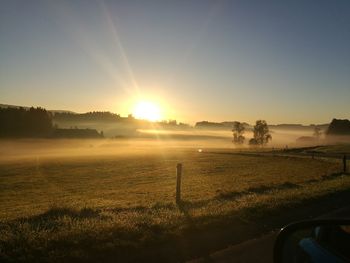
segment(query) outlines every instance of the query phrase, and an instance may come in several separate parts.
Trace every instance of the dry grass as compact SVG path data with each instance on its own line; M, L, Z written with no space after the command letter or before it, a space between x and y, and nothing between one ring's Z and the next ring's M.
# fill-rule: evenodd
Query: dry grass
M233 155L228 152L213 153L207 152L199 153L189 149L165 149L134 152L116 155L85 157L38 158L22 160L2 161L0 167L0 261L117 261L138 261L142 260L173 261L181 261L215 248L228 242L237 242L270 227L266 227L269 218L276 217L281 212L327 196L342 192L347 193L350 186L350 178L338 174L339 164L322 160L276 156L249 156ZM179 208L174 204L175 176L175 166L179 161L184 164L183 187L183 203ZM203 241L204 237L217 240L217 244L210 245ZM235 237L227 236L234 233Z

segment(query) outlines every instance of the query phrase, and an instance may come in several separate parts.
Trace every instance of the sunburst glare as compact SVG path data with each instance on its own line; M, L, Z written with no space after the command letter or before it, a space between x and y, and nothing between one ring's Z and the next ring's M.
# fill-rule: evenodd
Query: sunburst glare
M152 121L158 121L160 120L162 116L161 111L159 105L155 104L154 102L146 101L139 101L135 106L133 111L133 115L138 119L140 119Z

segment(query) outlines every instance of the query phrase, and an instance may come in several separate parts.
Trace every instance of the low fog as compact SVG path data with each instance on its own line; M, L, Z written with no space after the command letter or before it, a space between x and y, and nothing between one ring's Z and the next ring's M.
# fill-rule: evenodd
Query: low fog
M253 148L248 145L248 141L253 135L251 131L247 131L244 135L246 139L243 145L237 146L232 143L232 132L229 130L204 130L200 129L180 130L162 130L146 129L137 131L137 137L108 138L100 139L2 139L0 145L0 161L6 161L29 158L56 158L104 155L121 155L125 156L129 155L154 153L158 151L160 153L169 151L204 151L214 149L230 149L234 150L247 149L254 149L258 150L261 148ZM269 149L273 148L278 149L306 146L319 145L323 145L331 142L327 141L322 137L318 140L312 143L308 142L304 143L297 142L297 139L304 136L312 138L313 130L285 130L271 129L272 140L262 148Z

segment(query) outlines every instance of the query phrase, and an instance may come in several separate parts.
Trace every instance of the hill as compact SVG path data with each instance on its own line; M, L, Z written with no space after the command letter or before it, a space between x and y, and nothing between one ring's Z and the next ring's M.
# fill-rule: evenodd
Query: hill
M350 121L346 119L333 119L327 130L327 135L350 135Z
M22 108L28 110L31 108L27 106L25 106L11 105L7 104L0 104L0 108ZM47 110L48 112L55 113L74 113L73 111L65 110Z

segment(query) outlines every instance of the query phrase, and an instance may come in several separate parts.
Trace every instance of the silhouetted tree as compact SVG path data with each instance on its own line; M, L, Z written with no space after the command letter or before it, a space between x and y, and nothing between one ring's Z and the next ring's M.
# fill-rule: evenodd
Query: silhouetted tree
M18 108L4 108L0 109L0 136L5 137L46 137L51 134L53 129L51 113L42 108L35 108L31 107L30 109Z
M317 126L316 127L315 125L314 130L313 136L318 140L319 140L322 133L321 130L321 128Z
M96 138L103 138L104 136L95 129L87 129L89 128L83 129L76 128L72 129L63 129L57 128L59 129L55 129L52 135L52 138Z
M222 123L212 122L204 121L200 121L202 122L197 122L195 125L196 128L213 129L212 128L216 129L225 128L225 125Z
M262 145L262 146L268 143L272 138L272 136L270 135L268 126L265 120L257 120L255 125L253 129L254 137L249 142L249 144L254 145Z
M245 131L245 127L244 127L243 123L237 121L233 123L233 130L232 128L233 136L233 143L238 144L243 144L245 139L245 137L243 135Z
M54 121L59 121L84 122L88 121L101 122L113 122L118 121L121 119L120 115L109 112L103 112L96 111L92 112L89 112L80 114L76 113L64 112L56 112L53 117Z
M340 120L342 119L333 119L328 128L326 134L329 135L350 135L350 121L346 119Z
M258 145L258 143L256 139L255 138L251 138L249 141L249 145L254 146Z

